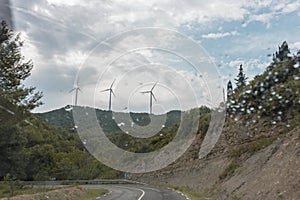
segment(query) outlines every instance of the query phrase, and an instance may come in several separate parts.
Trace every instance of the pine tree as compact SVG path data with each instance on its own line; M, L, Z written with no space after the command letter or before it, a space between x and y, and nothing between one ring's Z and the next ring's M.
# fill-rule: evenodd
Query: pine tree
M26 143L26 139L19 125L26 117L30 115L30 111L41 104L40 100L43 95L39 92L35 92L35 87L30 87L28 88L24 86L23 81L30 76L30 73L33 67L32 61L30 60L26 62L21 54L21 48L23 44L19 35L15 35L12 30L9 29L6 22L2 21L0 25L0 158L1 162L0 167L0 180L5 174L10 173L18 177L24 176L24 168L26 164L23 150Z
M290 50L286 41L284 41L281 46L278 47L278 51L275 52L275 54L273 54L273 61L276 62L276 61L279 62L289 59Z
M13 105L21 109L24 113L29 111L42 104L41 103L40 100L43 95L39 92L35 92L35 87L31 87L27 88L24 86L23 81L30 76L30 73L33 67L32 60L24 61L24 58L21 54L21 47L23 46L23 42L20 39L20 35L15 35L12 30L9 29L5 21L2 21L0 28L0 88L1 96L7 100Z
M228 81L227 86L227 99L232 95L233 91L233 89L231 81Z
M246 81L248 78L244 73L243 68L241 63L239 70L239 72L236 79L235 79L237 87L237 89L239 89L245 86L246 85Z
M287 61L293 58L292 57L290 54L290 50L286 41L285 41L279 46L278 47L278 52L277 50L274 54L273 52L273 59L271 64L267 67L267 71L271 71L272 70L280 65L279 63Z

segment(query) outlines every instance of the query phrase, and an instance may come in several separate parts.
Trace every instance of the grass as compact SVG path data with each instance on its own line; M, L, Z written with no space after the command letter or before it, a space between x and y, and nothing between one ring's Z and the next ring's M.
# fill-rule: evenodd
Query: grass
M94 199L108 193L110 191L103 189L85 189L86 193L87 194L83 197L82 197L75 200L89 200Z
M27 185L15 189L14 194L14 196L26 194L31 194L47 192L53 190L57 189L57 187L41 186L35 186ZM10 186L6 184L0 183L0 198L11 197L11 193Z
M239 163L233 162L231 163L230 163L228 167L219 175L219 179L223 180L228 177L230 176L234 173L237 168L241 167L241 165Z
M273 143L276 139L275 137L273 138L261 138L257 140L250 143L247 143L234 148L229 151L229 153L230 157L234 158L238 158L242 155L246 153L247 153L251 156L260 150L267 147L268 146Z
M26 194L31 194L44 193L52 190L56 190L60 188L63 188L74 187L74 185L60 187L56 186L31 186L27 185L17 189L14 192L14 196ZM79 186L75 186L78 187L80 189L85 191L85 195L73 200L90 200L108 193L108 190L100 189L83 189ZM11 197L11 193L9 185L1 183L0 184L0 198Z
M195 191L188 187L181 188L179 187L171 187L174 189L181 192L186 195L192 200L202 200L213 199L210 194L206 194L198 192Z

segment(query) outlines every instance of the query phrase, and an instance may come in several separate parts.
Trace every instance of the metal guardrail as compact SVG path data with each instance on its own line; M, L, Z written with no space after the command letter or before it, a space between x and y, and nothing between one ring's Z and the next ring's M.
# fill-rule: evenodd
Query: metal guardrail
M28 185L70 185L74 184L85 185L95 185L100 184L98 185L105 184L137 184L141 185L141 184L145 185L145 183L123 179L116 179L114 180L65 180L47 181L22 181L23 184Z

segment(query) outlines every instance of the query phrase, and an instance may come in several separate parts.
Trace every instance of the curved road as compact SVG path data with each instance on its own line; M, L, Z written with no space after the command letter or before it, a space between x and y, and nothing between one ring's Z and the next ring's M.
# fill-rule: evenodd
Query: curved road
M110 191L109 193L101 197L96 198L95 200L186 200L190 199L180 193L177 192L172 190L145 186L135 185L84 185L83 187L90 189L102 189L100 188L106 189Z

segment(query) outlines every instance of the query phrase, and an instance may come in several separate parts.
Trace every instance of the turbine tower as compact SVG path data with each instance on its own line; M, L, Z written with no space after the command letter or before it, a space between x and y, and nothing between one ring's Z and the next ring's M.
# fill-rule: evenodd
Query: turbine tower
M112 95L113 94L115 98L115 95L112 89L112 88L114 84L116 79L112 82L112 83L110 87L110 88L100 91L103 92L109 91L109 111L111 111L111 106L112 104L111 105Z
M157 83L158 82L156 82L151 89L152 90L141 92L143 94L150 93L150 114L152 114L152 99L153 97L155 101L157 101L153 93L153 89L154 89Z
M79 86L79 81L78 79L76 85L75 83L73 89L68 92L70 93L74 91L75 91L75 105L73 106L77 106L78 95L78 91L82 91L81 90Z

